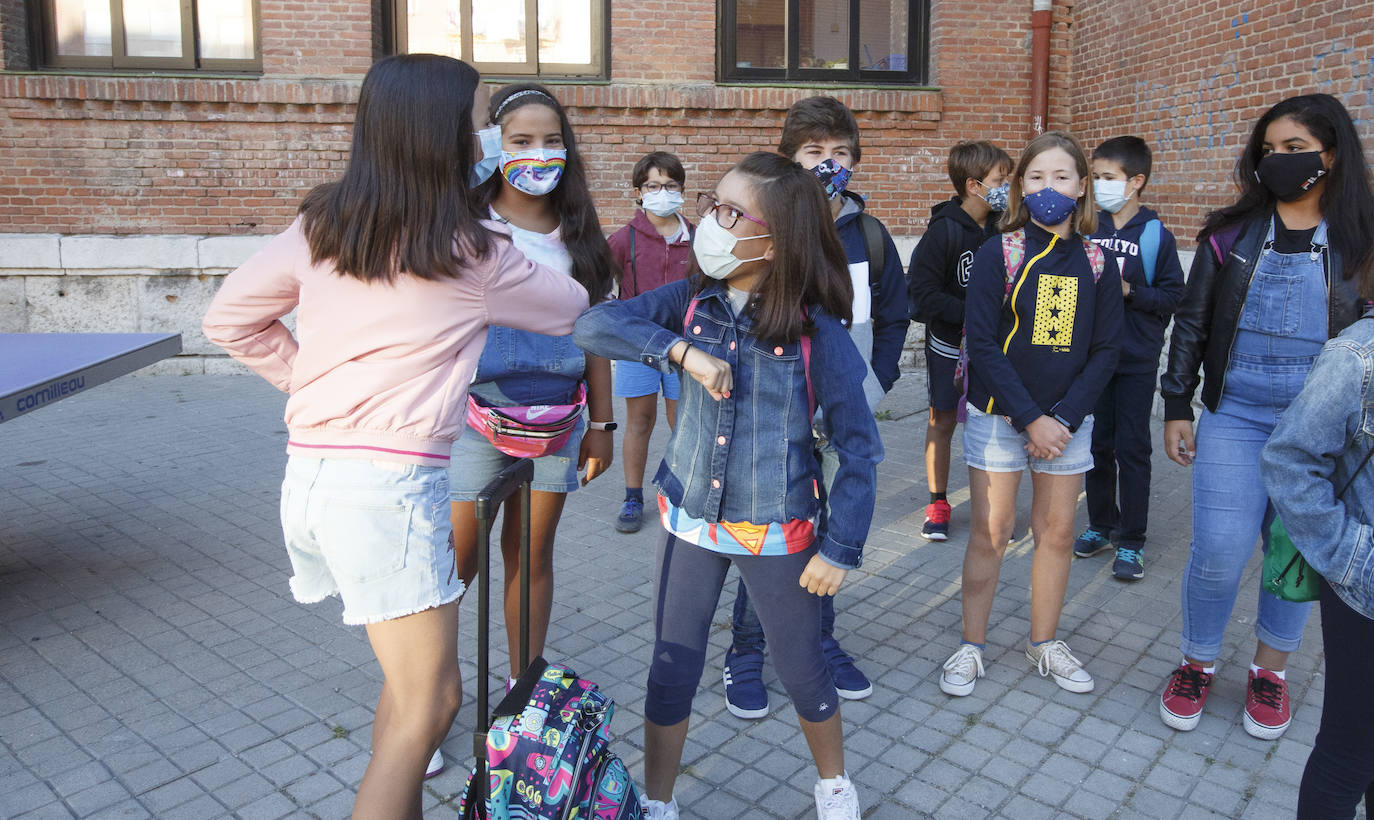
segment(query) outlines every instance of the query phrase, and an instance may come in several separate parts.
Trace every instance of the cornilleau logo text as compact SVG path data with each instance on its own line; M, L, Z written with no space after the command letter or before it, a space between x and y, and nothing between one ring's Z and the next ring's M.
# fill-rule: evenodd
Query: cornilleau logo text
M84 389L85 376L77 376L72 378L53 382L44 387L20 396L16 399L15 408L20 414Z

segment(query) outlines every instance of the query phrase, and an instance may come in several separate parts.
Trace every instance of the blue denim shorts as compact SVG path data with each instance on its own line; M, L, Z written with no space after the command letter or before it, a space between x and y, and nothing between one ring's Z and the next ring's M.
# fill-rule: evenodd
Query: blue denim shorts
M281 520L286 547L293 570L289 588L300 603L314 603L336 593L343 600L343 622L357 626L401 617L455 601L465 588L458 576L450 535L448 475L446 469L380 461L312 458L290 455L282 487Z
M965 460L969 467L989 472L1018 472L1027 468L1036 473L1059 475L1070 475L1086 473L1094 467L1091 449L1093 417L1088 415L1072 437L1064 453L1058 458L1051 460L1030 457L1024 447L1029 441L1028 434L1018 432L1004 416L987 414L967 403L967 420L964 427L963 442Z
M680 387L679 376L675 373L664 373L639 362L620 360L614 362L614 377L613 394L617 397L627 398L654 395L661 390L665 398L674 401L678 400Z
M470 502L501 470L515 462L516 458L498 450L480 433L466 426L461 436L452 446L449 471L451 497L453 501ZM586 429L586 422L584 417L562 448L548 455L534 459L534 474L531 489L538 492L568 493L578 489L577 465L581 442Z

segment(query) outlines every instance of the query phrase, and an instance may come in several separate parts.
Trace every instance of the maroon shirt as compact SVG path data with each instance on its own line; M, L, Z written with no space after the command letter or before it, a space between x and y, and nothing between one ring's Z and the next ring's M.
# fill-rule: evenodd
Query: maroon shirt
M657 230L643 211L639 210L628 224L617 231L608 240L611 251L622 272L619 293L619 299L627 299L666 284L686 278L691 251L691 237L695 231L693 225L687 221L688 235L671 244ZM634 257L631 261L631 236L633 232Z

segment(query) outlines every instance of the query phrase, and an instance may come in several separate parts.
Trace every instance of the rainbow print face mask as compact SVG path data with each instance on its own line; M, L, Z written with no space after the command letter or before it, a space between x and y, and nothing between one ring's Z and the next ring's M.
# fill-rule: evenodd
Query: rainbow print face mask
M535 149L517 152L502 152L501 163L501 170L507 181L518 190L534 196L546 195L556 188L566 167L567 153L566 149Z

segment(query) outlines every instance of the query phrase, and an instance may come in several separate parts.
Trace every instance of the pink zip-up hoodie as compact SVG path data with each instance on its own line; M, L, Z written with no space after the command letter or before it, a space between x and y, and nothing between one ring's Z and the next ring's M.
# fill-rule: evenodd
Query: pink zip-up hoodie
M496 324L551 335L567 335L588 304L586 289L565 274L530 262L502 235L494 237L488 259L468 264L458 278L433 281L401 274L391 283L370 283L338 273L330 263L312 265L300 218L226 278L202 321L203 332L212 341L289 395L284 416L290 432L287 453L311 457L362 458L447 467L451 443L464 431L468 390L490 325ZM280 318L297 309L297 337L293 337ZM483 223L498 233L497 223Z

